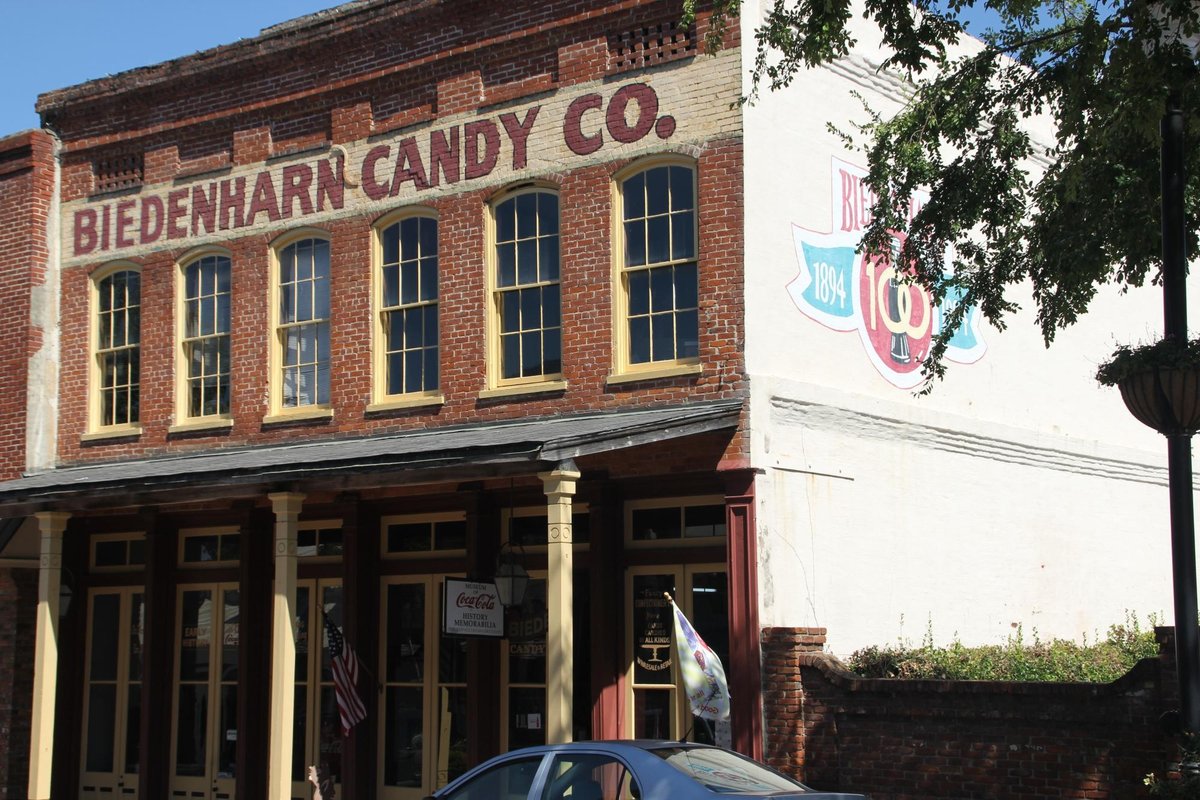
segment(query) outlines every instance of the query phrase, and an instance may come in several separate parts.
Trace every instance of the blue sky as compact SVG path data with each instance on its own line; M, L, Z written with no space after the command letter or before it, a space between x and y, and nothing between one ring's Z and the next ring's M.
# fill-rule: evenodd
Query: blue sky
M0 55L0 136L40 125L34 106L39 94L137 67L157 63L257 34L264 27L339 4L337 0L0 0L7 36Z
M337 5L340 0L0 0L0 5L9 35L0 51L0 136L40 125L33 108L39 94L141 66L153 64L258 34L263 27Z

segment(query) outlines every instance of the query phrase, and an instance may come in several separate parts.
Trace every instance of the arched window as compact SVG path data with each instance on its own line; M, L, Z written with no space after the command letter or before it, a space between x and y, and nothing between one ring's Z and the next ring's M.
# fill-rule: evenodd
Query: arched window
M277 297L275 313L275 346L274 410L285 414L290 410L329 405L330 401L330 244L326 238L308 237L294 240L277 249Z
M640 170L619 180L620 231L617 238L623 244L618 261L620 295L619 302L617 371L634 371L648 366L697 363L699 355L696 183L694 167L681 163L666 163Z
M376 397L381 400L397 399L403 396L424 396L436 392L439 386L438 223L434 217L410 215L379 227L378 322L377 340L382 361L378 368Z
M191 421L224 417L230 413L231 260L227 255L207 253L186 261L181 268L182 289L181 372L184 384L180 418Z
M491 269L493 331L491 353L491 383L495 386L546 381L561 375L562 367L559 227L559 202L556 193L534 187L509 195L493 206L493 228L494 250Z
M94 280L96 325L95 349L96 391L95 419L99 428L136 426L139 420L140 328L140 273L136 268L119 267Z

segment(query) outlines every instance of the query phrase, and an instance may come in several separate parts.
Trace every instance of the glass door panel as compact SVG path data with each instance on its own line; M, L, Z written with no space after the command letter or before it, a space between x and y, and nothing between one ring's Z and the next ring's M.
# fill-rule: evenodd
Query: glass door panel
M635 738L683 739L728 745L731 740L728 722L711 723L692 716L677 664L671 608L663 593L670 593L698 633L717 654L727 670L729 662L728 605L727 577L723 565L672 565L657 567L630 568L627 582L627 614L629 657L627 672L631 695L627 720L628 735Z
M335 625L343 626L342 588L338 581L302 580L297 590L297 614L298 622L294 734L292 767L293 797L309 797L313 787L308 781L308 766L319 765L324 774L334 776L335 796L341 795L342 757L342 730L333 683L327 636L322 610ZM360 677L360 693L368 679L363 673ZM321 603L313 602L313 598L320 596Z
M85 684L85 731L79 795L86 800L136 798L140 734L140 698L143 604L143 593L133 589L103 589L89 593L89 629Z
M380 759L382 785L379 794L381 800L398 800L425 797L466 770L468 741L469 709L467 701L468 647L465 639L440 635L440 618L443 576L432 576L388 583L383 586L382 640L384 647L381 660L384 686Z
M426 795L426 756L424 722L428 648L425 635L431 627L427 618L427 582L393 583L384 586L384 689L383 730L381 760L384 797L419 797Z
M233 796L236 775L238 658L240 598L238 590L229 585L181 589L179 604L175 716L172 770L172 796L224 800Z

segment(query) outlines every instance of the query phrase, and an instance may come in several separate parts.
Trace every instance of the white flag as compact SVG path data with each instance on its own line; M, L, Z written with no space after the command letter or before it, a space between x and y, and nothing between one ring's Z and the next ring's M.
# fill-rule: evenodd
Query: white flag
M693 715L710 720L728 720L730 713L730 700L725 673L719 658L697 633L671 597L667 595L674 614L674 629L680 670Z

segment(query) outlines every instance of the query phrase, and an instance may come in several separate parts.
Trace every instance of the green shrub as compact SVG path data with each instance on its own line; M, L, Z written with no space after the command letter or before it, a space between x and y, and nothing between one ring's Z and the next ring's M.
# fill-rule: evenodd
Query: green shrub
M1149 616L1149 627L1143 631L1135 614L1127 612L1125 622L1110 627L1105 638L1089 645L1085 637L1083 644L1060 639L1042 643L1035 630L1032 642L1026 642L1021 627L1002 645L967 647L957 640L946 646L934 647L931 628L927 632L920 647L912 647L905 643L863 648L853 653L848 660L849 669L862 677L917 679L1079 682L1108 683L1125 674L1139 660L1158 656L1158 647L1153 630L1156 620L1154 615Z

